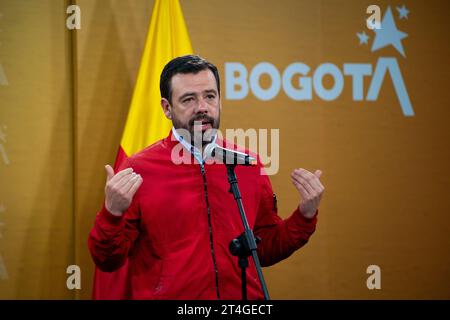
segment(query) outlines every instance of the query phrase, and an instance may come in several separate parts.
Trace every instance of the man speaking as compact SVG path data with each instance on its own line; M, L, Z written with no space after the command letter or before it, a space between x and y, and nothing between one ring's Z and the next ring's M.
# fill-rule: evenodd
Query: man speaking
M94 262L101 271L112 272L120 268L128 258L129 277L128 290L130 299L241 299L241 272L236 257L230 254L229 243L244 231L238 208L231 193L225 164L219 162L209 163L205 150L210 145L231 146L217 137L214 129L219 129L221 108L220 81L218 71L214 65L198 56L188 55L173 59L165 67L160 78L161 104L166 117L173 122L173 127L166 137L124 161L117 173L107 164L106 169L107 178L104 204L89 235L89 248ZM320 181L321 171L310 172L304 169L295 169L290 178L302 199L289 218L283 220L278 216L275 196L268 176L263 174L263 167L257 156L257 166L236 166L236 173L249 226L260 240L257 247L257 253L262 266L270 266L288 257L296 250L304 245L315 230L318 208L324 189ZM263 299L263 293L254 264L251 260L247 272L247 299ZM181 148L188 154L191 161L180 163L174 160L174 148Z

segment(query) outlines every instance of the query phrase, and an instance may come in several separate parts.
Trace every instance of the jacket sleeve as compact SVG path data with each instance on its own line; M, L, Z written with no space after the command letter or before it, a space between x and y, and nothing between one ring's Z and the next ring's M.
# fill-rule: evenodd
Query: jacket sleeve
M130 206L124 214L119 217L113 215L106 209L104 203L102 208L98 213L93 227L89 235L88 241L88 245L92 258L96 265L101 271L108 272L112 272L123 266L132 249L133 245L139 234L139 225L140 215L138 202L139 192L139 188ZM119 170L130 167L129 161L125 161L123 166Z
M309 219L304 217L297 208L288 218L284 220L279 217L277 211L276 199L269 179L267 175L261 175L260 182L261 197L254 229L255 236L259 237L261 241L258 245L257 253L262 266L270 266L288 257L294 252L306 244L315 230L318 211L313 218Z

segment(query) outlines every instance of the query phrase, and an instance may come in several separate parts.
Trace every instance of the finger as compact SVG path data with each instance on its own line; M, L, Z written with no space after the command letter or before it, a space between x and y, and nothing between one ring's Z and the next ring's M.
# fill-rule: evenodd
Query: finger
M316 175L315 175L308 171L304 169L300 169L298 170L294 170L300 178L305 180L316 192L321 192L323 188L323 187L320 182Z
M109 181L113 178L114 174L114 171L112 167L109 164L105 166L105 168L107 176L107 181Z
M315 184L310 182L311 179L309 175L307 174L309 173L307 170L303 169L295 169L293 173L294 177L307 188L307 190L311 192L315 191Z
M309 178L305 180L311 185L314 190L316 194L320 194L322 193L324 189L323 186L319 180L313 174L313 178Z
M136 192L141 185L143 181L143 178L139 175L138 174L138 178L131 187L128 192L128 195L132 197Z
M124 175L119 179L121 180L116 181L114 185L114 188L123 192L125 187L129 182L132 179L138 175L134 172L132 172Z
M307 190L309 196L314 194L314 190L312 186L308 183L308 181L301 176L293 172L292 174L292 178L300 184Z
M319 201L321 197L324 190L323 186L316 176L311 173L309 174L307 179L306 177L298 174L293 177L297 177L298 181L302 183L308 190L311 196L317 199L317 195L318 197Z
M314 174L309 171L305 169L299 168L301 169L295 170L294 170L295 172L306 180L309 181L313 181L317 180L317 178Z
M121 192L124 194L128 193L131 187L134 183L140 176L137 174L133 172L131 175L127 176L125 176L129 178L125 178L125 177L119 182L123 184L120 187Z
M117 173L110 181L110 183L114 185L119 181L125 176L130 174L134 171L133 170L132 168L127 168Z
M325 189L320 180L320 178L323 172L320 170L316 170L314 174L317 178L317 180L316 180L320 187L321 187L321 191L325 191L323 190Z
M320 170L316 170L314 174L319 180L321 176L322 175L322 171Z
M303 185L298 182L293 178L292 177L292 182L297 189L300 193L302 198L304 199L308 197L309 193L308 192L303 186Z
M320 180L320 178L323 172L320 170L316 170L314 174L317 178L317 182L320 186L322 191L324 191L324 189L325 189Z

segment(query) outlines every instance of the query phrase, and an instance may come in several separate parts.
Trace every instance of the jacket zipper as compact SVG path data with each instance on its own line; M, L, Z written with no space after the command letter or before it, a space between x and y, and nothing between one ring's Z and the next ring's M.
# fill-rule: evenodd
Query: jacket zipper
M213 233L211 219L211 213L208 195L207 183L205 171L204 164L200 164L203 179L205 200L207 209L207 212L208 220L210 239L210 247L213 261L215 274L216 290L217 297L220 301L219 285L219 281L217 264L215 254L213 240Z

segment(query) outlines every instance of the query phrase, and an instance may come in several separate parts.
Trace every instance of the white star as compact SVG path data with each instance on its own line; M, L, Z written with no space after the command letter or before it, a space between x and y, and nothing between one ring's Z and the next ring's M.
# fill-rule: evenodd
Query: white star
M362 44L368 44L368 42L369 36L363 31L362 33L358 33L356 34L359 39L360 43L359 42L360 46Z
M396 7L396 8L399 13L399 18L402 19L408 19L408 15L410 11L407 9L405 5L401 6L403 7Z
M374 29L375 34L375 38L373 42L371 50L372 52L385 47L391 45L400 53L405 57L405 53L402 45L401 40L408 36L407 34L398 30L395 24L391 9L392 8L388 7L381 23L381 29Z

